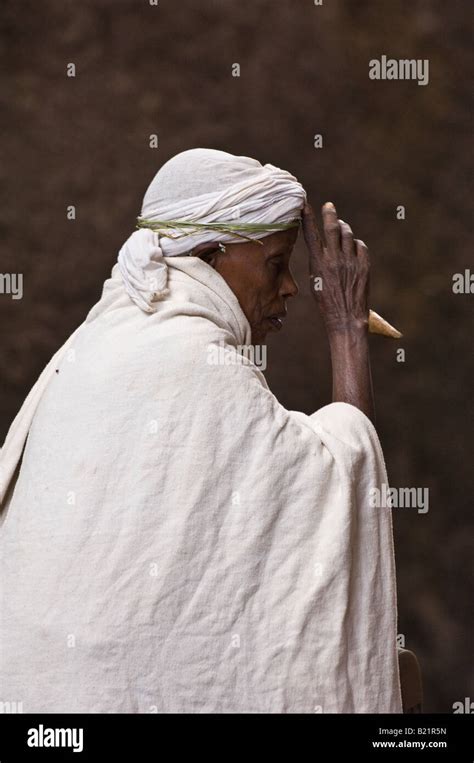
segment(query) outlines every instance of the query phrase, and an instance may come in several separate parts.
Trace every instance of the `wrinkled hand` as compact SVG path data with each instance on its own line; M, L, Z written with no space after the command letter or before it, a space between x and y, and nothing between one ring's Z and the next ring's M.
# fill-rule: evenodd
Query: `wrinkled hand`
M322 206L323 227L325 240L325 244L319 233L314 212L310 204L306 203L303 210L302 221L304 238L309 251L309 267L312 292L320 308L328 334L354 330L367 331L369 310L368 305L370 264L368 250L364 242L354 238L350 226L337 218L337 213L333 204L329 202ZM314 280L321 279L321 283Z

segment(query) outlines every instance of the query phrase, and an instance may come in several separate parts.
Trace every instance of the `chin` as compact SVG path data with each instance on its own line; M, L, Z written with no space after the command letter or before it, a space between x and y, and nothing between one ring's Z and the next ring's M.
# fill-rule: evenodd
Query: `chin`
M257 345L263 344L265 341L268 332L261 329L255 331L252 331L251 337L252 335L252 344Z

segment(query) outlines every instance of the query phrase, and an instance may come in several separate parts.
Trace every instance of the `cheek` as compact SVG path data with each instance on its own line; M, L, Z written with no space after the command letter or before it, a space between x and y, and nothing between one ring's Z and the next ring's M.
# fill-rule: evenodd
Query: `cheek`
M269 313L267 312L273 308L278 300L278 296L280 287L280 283L279 274L276 272L271 272L266 274L264 278L262 278L255 296L255 306L259 313L259 318Z
M254 325L260 321L262 313L262 300L259 291L252 289L252 291L247 292L245 302L244 311L250 323Z
M252 296L252 309L255 320L260 321L268 312L269 308L275 301L275 286L270 283L268 278L265 282L260 283L259 287L254 290Z
M282 277L280 271L274 268L268 273L264 283L262 284L261 293L262 299L266 300L266 303L275 301L278 296L280 289Z
M251 325L255 326L259 324L263 318L274 305L278 297L279 283L278 272L270 269L263 269L258 271L253 271L252 276L246 279L245 287L241 289L239 301L244 312Z

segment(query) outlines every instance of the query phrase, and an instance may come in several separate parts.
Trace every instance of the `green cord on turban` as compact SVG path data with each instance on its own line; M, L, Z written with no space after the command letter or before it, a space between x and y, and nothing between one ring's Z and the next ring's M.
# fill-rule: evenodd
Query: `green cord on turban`
M136 228L148 228L168 238L176 239L191 235L201 229L214 230L220 233L226 233L240 237L256 243L262 243L245 235L244 230L248 233L265 232L285 230L299 226L301 220L297 218L287 223L270 223L266 224L222 222L216 223L202 223L190 221L164 220L150 220L143 217L138 217ZM174 235L169 232L169 229L180 229L184 231L179 235Z

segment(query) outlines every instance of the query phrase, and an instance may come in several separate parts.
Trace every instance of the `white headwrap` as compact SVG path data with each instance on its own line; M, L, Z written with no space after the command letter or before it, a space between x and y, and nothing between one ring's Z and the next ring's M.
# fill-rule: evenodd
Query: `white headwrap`
M125 288L132 300L144 311L153 313L156 309L152 302L167 295L167 264L162 258L190 254L192 249L202 242L217 240L222 243L233 243L247 239L257 240L278 230L278 224L288 224L298 220L307 196L304 188L290 173L271 164L262 165L259 161L245 156L236 156L220 150L197 148L179 153L163 165L154 178L144 196L139 224L144 226L132 233L119 252L118 262ZM246 225L262 226L259 230L247 230ZM210 228L189 226L191 222L201 226L210 223Z

